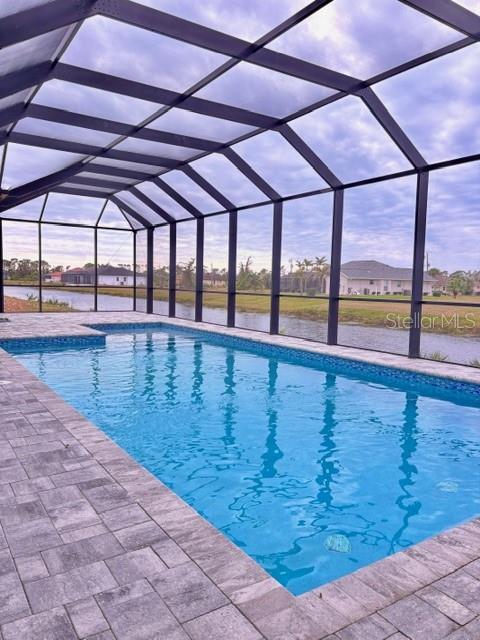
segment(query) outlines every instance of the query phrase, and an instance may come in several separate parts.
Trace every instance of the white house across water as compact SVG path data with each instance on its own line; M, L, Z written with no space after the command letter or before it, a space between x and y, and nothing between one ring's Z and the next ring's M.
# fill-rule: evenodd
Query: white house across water
M108 266L99 266L97 272L99 286L119 286L132 287L134 284L134 275L133 271L123 267ZM63 284L72 285L89 285L94 286L95 282L95 270L92 266L85 268L74 268L62 273L61 279ZM138 286L146 286L146 277L137 273L136 282Z
M412 268L395 267L373 260L358 260L347 262L341 265L340 282L340 295L410 295L412 286ZM435 279L425 272L423 289L425 295L431 295Z

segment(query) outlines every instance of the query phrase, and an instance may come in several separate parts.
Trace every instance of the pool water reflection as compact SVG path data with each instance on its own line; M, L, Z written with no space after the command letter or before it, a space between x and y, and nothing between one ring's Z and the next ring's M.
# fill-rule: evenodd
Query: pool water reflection
M104 431L263 566L272 575L297 595L388 555L476 515L480 511L479 470L480 453L479 400L391 377L382 381L350 370L342 363L321 367L317 364L264 355L231 347L208 337L170 329L149 331L117 331L108 335L105 346L44 349L32 353L18 348L16 357Z

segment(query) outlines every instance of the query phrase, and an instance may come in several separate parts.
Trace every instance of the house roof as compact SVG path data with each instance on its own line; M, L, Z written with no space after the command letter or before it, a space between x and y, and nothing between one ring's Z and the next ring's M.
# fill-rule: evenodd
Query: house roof
M98 266L98 275L125 276L133 276L133 271L122 267L117 267L109 265L105 266ZM94 272L94 267L89 267L87 268L74 268L67 271L66 274L89 274Z
M350 261L341 265L341 272L347 277L353 279L384 279L411 280L413 271L411 268L405 268L395 267L373 260L359 260L357 261ZM426 273L424 275L424 281L433 282L435 279Z
M133 271L122 267L116 267L108 265L107 266L98 268L98 275L126 276L133 276Z

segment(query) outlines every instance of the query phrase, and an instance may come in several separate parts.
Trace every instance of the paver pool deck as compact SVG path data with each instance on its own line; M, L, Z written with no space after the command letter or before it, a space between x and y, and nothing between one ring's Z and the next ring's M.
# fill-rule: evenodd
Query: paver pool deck
M480 519L475 519L299 597L294 596L129 455L6 352L0 349L0 640L185 640L322 640L438 640L478 640L480 636ZM3 315L11 321L0 324L0 339L99 334L84 323L165 323L217 331L247 338L480 383L480 372L466 367L408 359L392 355L317 344L299 339L273 336L133 312Z

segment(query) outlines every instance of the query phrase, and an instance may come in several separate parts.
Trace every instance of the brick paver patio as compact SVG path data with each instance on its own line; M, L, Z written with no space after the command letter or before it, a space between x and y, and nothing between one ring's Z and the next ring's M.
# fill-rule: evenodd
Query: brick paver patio
M299 597L294 597L260 567L113 442L4 351L0 350L0 626L3 640L146 640L255 640L262 637L268 640L404 640L474 640L480 638L480 520L474 520ZM95 334L93 330L82 327L81 322L160 322L162 318L133 313L75 314L12 316L10 322L0 324L0 337ZM480 382L480 373L461 367L411 361L384 354L370 354L342 348L309 345L301 340L264 336L264 340L442 374ZM250 332L229 329L230 333L245 336ZM199 326L187 321L171 321L184 326Z

